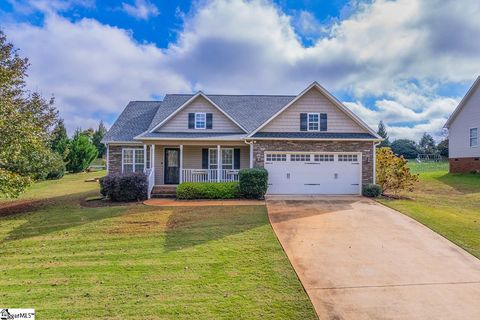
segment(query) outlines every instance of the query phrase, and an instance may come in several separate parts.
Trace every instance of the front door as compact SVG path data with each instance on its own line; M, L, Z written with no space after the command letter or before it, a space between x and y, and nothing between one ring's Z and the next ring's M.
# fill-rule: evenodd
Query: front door
M165 148L164 171L164 177L165 175L164 182L166 184L179 184L179 170L180 166L179 159L179 155L180 151L179 148Z

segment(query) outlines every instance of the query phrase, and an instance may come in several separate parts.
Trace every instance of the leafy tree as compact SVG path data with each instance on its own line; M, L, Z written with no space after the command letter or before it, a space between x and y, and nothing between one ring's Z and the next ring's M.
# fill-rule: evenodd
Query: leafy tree
M84 171L91 163L96 158L98 153L96 147L92 143L89 137L83 133L79 130L77 130L74 135L69 145L70 150L67 159L68 161L67 166L67 170L74 173Z
M51 137L51 149L62 157L62 159L66 160L69 151L68 147L69 143L69 141L66 129L64 123L63 119L59 119L59 120L56 125L52 132Z
M436 151L435 141L431 135L425 132L419 142L419 149L422 153L431 154L435 153Z
M391 149L386 147L376 149L376 182L381 186L383 194L396 194L402 190L413 191L415 184L418 180L418 175L412 175L409 168L406 166L408 161L403 158L403 156L398 157L393 153Z
M50 169L48 160L52 154L49 145L51 128L57 120L58 113L54 106L54 99L46 100L37 93L31 93L25 89L25 79L29 65L28 59L20 57L17 50L8 42L4 33L0 30L0 146L0 194L9 197L16 197L36 179L45 175Z
M85 135L91 139L92 139L95 131L93 128L89 128L87 129L82 131L82 134Z
M378 135L382 137L384 140L377 146L378 148L383 147L390 147L391 143L389 140L389 137L385 126L382 120L381 120L378 125L378 129L377 131Z
M418 153L417 149L416 144L414 141L406 139L399 139L392 142L391 147L393 153L397 155L402 156L407 159L413 159L417 157Z
M94 133L92 138L92 142L95 146L97 149L98 153L98 157L100 158L104 155L105 151L105 146L101 141L105 135L107 131L107 130L103 122L104 121L100 121L98 128Z
M448 157L449 155L449 144L448 139L443 139L437 146L437 150L442 157Z

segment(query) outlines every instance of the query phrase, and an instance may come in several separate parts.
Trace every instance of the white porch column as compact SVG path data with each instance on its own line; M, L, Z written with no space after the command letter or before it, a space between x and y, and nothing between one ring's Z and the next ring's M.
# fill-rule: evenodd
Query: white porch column
M144 151L144 173L146 172L147 168L147 145L145 144L143 145Z
M253 168L253 141L249 144L250 158L250 166L248 167Z
M179 183L182 183L183 181L183 145L180 145L180 149L179 166Z
M217 182L220 182L221 176L221 149L220 145L217 145Z

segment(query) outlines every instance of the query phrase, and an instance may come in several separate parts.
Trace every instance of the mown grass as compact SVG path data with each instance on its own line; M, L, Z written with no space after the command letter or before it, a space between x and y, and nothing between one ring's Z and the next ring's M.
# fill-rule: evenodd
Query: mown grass
M139 205L86 208L79 205L81 199L99 192L94 183L84 181L86 177L96 176L97 172L84 175L72 175L56 182L43 182L32 187L22 198L50 198L47 204L31 211L0 218L0 255L2 259L0 266L0 299L2 306L35 308L40 319L89 319L93 318L124 319L316 319L315 314L310 302L269 225L265 206L221 207L190 207L162 208Z
M416 174L428 172L443 171L448 171L449 164L445 161L435 162L422 162L420 163L410 159L407 165L412 173Z
M403 194L411 199L395 200L379 199L380 202L401 212L415 219L460 246L480 259L480 174L450 174L445 170L430 171L417 166L417 172L420 172L418 185L414 192Z

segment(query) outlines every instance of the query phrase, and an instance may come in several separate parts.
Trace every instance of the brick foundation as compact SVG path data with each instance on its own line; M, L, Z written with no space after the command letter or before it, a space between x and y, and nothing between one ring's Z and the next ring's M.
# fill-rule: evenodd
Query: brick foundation
M374 147L372 142L366 141L307 141L285 140L257 140L254 144L254 166L259 167L264 167L264 151L299 151L332 152L362 152L362 183L364 184L373 182L373 151Z
M480 157L470 157L466 158L450 158L449 161L449 169L450 173L465 173L469 172L474 171L480 172Z

